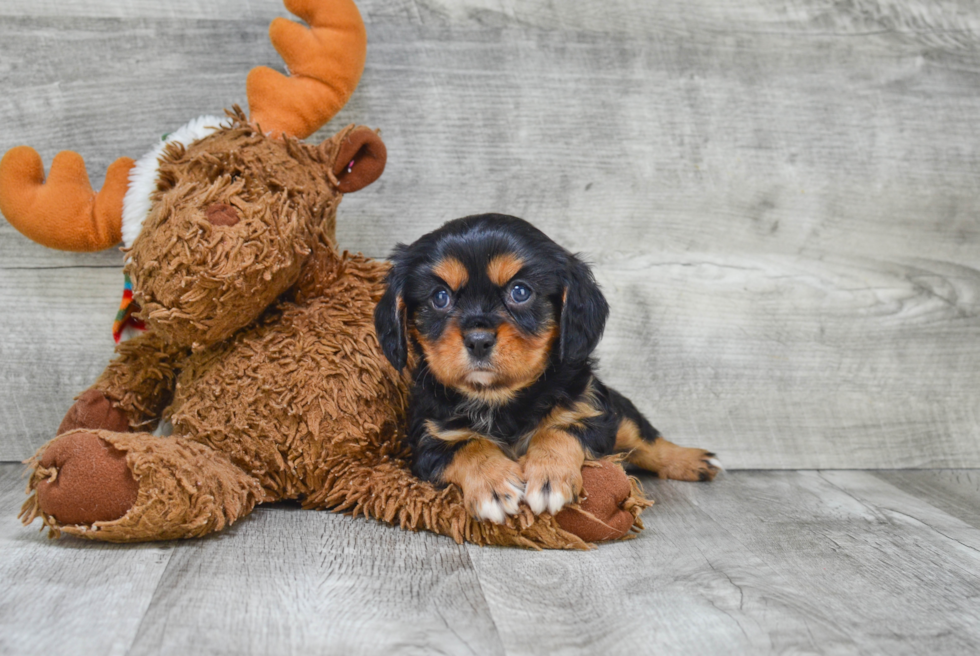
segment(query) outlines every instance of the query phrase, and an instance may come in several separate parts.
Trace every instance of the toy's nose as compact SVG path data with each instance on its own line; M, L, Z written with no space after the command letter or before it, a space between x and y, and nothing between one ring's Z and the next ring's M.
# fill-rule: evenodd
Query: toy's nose
M211 224L217 226L234 226L239 222L240 218L237 209L227 204L222 203L210 205L205 211L206 217Z
M489 354L496 342L496 335L488 331L476 330L478 331L472 331L466 334L463 341L470 355L477 359L483 359Z

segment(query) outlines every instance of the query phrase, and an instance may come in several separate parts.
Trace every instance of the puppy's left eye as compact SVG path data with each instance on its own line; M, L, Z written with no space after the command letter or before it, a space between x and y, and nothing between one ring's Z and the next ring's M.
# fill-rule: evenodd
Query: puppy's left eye
M435 308L440 309L445 309L449 304L451 300L451 297L448 291L444 289L439 289L432 295L432 303Z
M531 296L531 290L526 286L522 284L516 284L511 288L510 295L512 300L516 303L525 303Z

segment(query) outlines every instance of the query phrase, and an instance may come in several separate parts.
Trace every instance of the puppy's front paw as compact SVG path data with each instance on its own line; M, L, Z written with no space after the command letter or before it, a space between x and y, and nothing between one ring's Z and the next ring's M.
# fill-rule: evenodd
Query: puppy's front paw
M566 505L576 500L582 489L582 480L581 467L551 457L535 457L535 453L529 453L524 462L524 474L526 482L525 500L536 516L546 511L554 515Z
M503 524L507 516L518 513L519 504L523 496L523 486L518 478L510 478L500 481L493 481L489 478L463 492L464 503L469 513L477 520L488 520L494 523Z
M524 494L524 484L518 464L505 456L475 470L460 482L463 493L464 504L469 514L478 520L487 520L499 524L504 523L507 516L516 514Z

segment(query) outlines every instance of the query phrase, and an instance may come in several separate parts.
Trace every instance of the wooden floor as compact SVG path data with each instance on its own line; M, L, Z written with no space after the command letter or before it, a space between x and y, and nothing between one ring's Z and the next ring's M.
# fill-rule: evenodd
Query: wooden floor
M0 654L58 653L63 654L537 654L930 653L978 653L980 643L980 472L967 470L880 472L850 471L733 472L708 485L645 480L656 505L646 513L648 530L637 539L585 553L539 552L459 546L444 537L409 533L367 520L281 506L262 508L229 530L208 539L127 546L47 539L34 528L22 528L14 517L23 497L20 465L0 464Z

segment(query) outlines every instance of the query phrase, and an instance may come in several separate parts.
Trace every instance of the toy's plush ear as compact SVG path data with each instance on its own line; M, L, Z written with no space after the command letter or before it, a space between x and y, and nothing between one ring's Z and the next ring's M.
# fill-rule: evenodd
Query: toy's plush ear
M580 362L588 358L596 347L602 335L609 311L609 306L597 284L589 267L575 255L570 255L563 282L565 286L560 321L560 357L563 362Z
M338 190L345 194L357 191L377 180L384 171L386 160L386 148L379 135L368 127L358 126L349 132L341 141L336 159L333 164L332 171L338 182Z
M407 310L404 298L404 290L406 279L406 267L400 263L405 258L406 246L399 244L391 256L393 264L386 277L386 290L375 309L374 317L376 332L383 353L396 370L401 371L406 366L408 353L407 340Z

